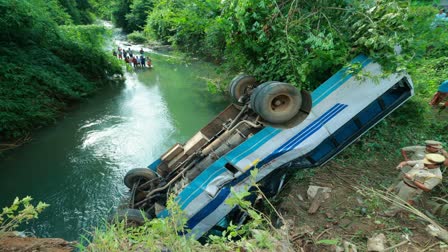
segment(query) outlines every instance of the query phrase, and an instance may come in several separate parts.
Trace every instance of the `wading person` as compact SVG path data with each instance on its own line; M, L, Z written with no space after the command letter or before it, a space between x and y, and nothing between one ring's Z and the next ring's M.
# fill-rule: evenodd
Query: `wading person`
M122 50L119 46L118 51L118 58L120 59L124 58L122 57L123 53Z
M142 55L140 56L141 60L140 58L141 62L142 68L145 68L146 67L145 62L145 57Z
M445 157L439 154L426 154L424 160L408 161L402 161L397 167L397 169L401 169L405 166L410 166L412 167L408 172L404 173L402 180L394 187L393 192L402 200L407 203L412 205L417 196L418 196L423 192L427 192L432 190L436 186L442 182L442 173L440 169L445 160ZM400 206L394 204L382 214L390 217L394 216L401 210Z

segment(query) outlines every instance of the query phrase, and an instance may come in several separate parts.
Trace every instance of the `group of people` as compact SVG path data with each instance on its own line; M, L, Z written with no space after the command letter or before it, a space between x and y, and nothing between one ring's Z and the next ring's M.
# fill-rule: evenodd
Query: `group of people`
M442 175L441 166L448 166L448 153L444 150L441 142L430 140L425 141L425 146L410 146L402 148L401 151L404 161L400 162L396 168L401 171L398 182L388 190L395 193L400 199L409 204L412 205L421 193L430 191L442 182ZM385 216L395 216L402 208L396 204L392 204L384 213Z
M134 54L129 47L128 50L126 50L120 47L118 47L118 51L113 50L112 52L115 57L118 57L118 59L122 59L127 63L128 63L135 68L152 68L152 62L148 55L145 58L143 47L140 51L140 55Z

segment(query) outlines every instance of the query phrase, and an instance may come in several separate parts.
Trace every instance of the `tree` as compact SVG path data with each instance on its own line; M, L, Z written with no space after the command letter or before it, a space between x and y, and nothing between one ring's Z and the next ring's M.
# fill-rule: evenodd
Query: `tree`
M152 8L154 4L153 1L149 0L135 0L131 3L130 8L130 13L126 14L127 28L128 30L133 31L139 31L143 30L146 22L146 20L148 13Z

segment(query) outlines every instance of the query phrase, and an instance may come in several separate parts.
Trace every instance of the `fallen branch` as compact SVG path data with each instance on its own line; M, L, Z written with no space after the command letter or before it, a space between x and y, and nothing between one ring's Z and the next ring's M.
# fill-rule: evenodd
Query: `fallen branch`
M6 143L0 144L0 152L16 148L27 142L31 140L31 138L28 134L23 137L18 139L13 142L10 143Z
M326 229L317 236L314 240L318 241L321 236L325 233L326 233L333 228L329 228L327 229Z
M432 236L448 244L448 231L439 226L433 225L434 224L429 224L426 228L425 230Z
M420 252L422 252L429 251L427 250L431 249L439 244L439 242L438 242L436 243L435 243L431 245L430 246L425 248L425 249Z
M388 192L383 192L372 188L362 187L363 188L358 188L358 192L364 196L375 195L379 197L385 201L391 203L389 204L394 204L401 208L401 209L411 213L417 216L424 221L428 222L429 224L425 230L432 236L448 244L448 231L435 221L414 207L408 204L396 195Z
M386 248L383 250L384 252L389 251L401 246L406 244L410 242L407 240L405 240L393 246Z

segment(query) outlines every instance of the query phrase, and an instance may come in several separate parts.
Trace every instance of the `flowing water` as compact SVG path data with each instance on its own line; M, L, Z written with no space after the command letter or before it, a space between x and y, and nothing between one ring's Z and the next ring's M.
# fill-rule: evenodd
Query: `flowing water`
M125 74L125 85L105 88L93 97L88 99L54 125L34 133L32 142L11 152L0 160L0 207L10 205L16 196L21 197L29 195L34 198L33 202L43 201L51 205L35 220L22 227L27 231L42 237L59 237L71 240L77 240L81 234L102 223L119 203L121 197L128 192L122 181L127 171L136 167L145 167L158 157L176 142L184 142L225 107L228 101L221 96L211 95L207 90L206 83L197 76L207 77L212 70L208 65L201 63L188 64L176 62L166 55L150 53L155 68Z

